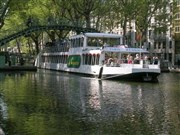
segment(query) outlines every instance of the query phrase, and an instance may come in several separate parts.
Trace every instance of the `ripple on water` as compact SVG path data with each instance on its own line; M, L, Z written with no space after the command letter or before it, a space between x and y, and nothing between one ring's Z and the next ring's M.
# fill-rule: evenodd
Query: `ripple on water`
M179 104L180 100L178 95L180 95L179 90L179 74L177 77L173 74L162 74L159 78L159 83L143 83L101 80L58 72L41 70L36 73L14 74L8 76L0 77L0 93L4 96L0 96L0 106L1 110L7 110L5 111L0 111L0 117L3 121L3 130L8 134L12 133L20 135L27 134L34 134L45 135L54 134L58 135L65 134L93 134L114 135L118 134L127 135L178 135L179 131L179 112L180 108Z

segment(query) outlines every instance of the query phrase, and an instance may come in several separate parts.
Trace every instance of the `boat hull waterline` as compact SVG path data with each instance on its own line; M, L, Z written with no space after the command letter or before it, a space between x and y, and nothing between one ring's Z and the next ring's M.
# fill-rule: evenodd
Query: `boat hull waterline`
M137 68L133 70L132 68L126 68L126 72L124 68L118 67L114 67L98 66L100 67L94 66L94 68L86 66L87 67L82 67L78 70L79 69L68 68L67 65L58 64L48 63L42 63L42 64L39 68L45 69L58 71L72 73L82 75L82 76L93 77L97 78L101 80L125 80L134 81L151 82L157 82L158 80L157 78L160 74L160 69L158 70L151 70L147 68L148 69L139 69ZM88 72L86 71L90 71L90 69L95 69L91 71L93 72ZM118 69L117 73L116 70L114 69Z

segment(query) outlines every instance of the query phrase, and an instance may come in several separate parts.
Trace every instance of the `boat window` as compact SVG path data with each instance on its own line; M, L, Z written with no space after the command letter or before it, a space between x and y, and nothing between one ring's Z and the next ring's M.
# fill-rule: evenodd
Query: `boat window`
M106 44L107 45L112 46L116 45L120 45L120 38L109 38L97 37L99 38L93 37L88 37L87 44L89 46L93 46L98 47L96 46L100 47Z
M156 42L154 42L154 49L158 48L156 46Z
M158 45L158 49L161 49L161 42L159 42Z
M46 58L44 58L44 62L47 62L47 56L43 56Z
M71 46L71 47L75 48L73 47L83 47L83 44L84 38L75 38L77 39L72 39L70 40Z
M172 49L172 41L169 41L169 48Z
M86 54L85 57L85 65L89 64L88 63L88 54Z
M92 65L95 65L95 62L96 58L95 60L96 56L94 53L92 56Z
M71 42L71 47L75 47L75 43L76 45L75 40L76 39L72 39Z
M163 49L167 48L166 47L166 43L167 42L163 41Z
M53 63L67 63L67 60L68 56L66 55L58 55L52 56L54 55L50 55L48 56L42 56L42 62Z
M81 61L83 61L83 65L98 65L99 63L99 54L83 54L83 58L82 56L83 60Z
M84 37L80 38L80 47L83 47L84 38L82 38Z
M79 47L80 45L80 38L77 38L76 41L75 47Z
M90 53L88 56L88 64L91 65L91 63L92 55Z

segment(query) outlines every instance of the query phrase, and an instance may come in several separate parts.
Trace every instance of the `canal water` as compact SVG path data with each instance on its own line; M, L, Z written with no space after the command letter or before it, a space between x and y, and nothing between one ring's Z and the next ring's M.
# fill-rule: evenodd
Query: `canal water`
M43 70L38 70L37 72L5 73L0 73L0 133L3 129L5 135L180 135L180 73L162 73L159 77L159 83L153 83L129 82L121 81L99 80L94 78L90 78L77 75L53 71Z

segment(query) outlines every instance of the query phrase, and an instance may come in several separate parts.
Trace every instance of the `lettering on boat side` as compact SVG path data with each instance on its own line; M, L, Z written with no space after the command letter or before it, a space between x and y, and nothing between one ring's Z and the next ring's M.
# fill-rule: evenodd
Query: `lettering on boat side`
M70 68L79 68L80 66L81 60L81 56L79 55L70 55L67 60L67 66Z
M125 48L111 47L105 47L104 50L105 51L120 52L147 52L146 49L136 48Z

